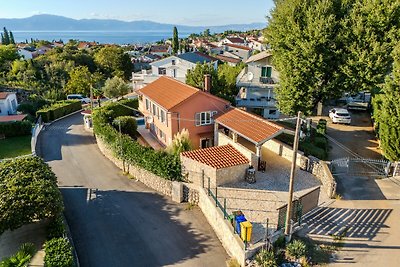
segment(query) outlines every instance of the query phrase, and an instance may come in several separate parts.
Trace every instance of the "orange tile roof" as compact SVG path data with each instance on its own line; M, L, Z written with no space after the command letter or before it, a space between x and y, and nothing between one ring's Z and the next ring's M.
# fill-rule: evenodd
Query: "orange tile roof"
M139 95L140 94L144 95L161 106L167 110L171 110L172 108L185 101L196 94L204 94L208 96L223 102L229 105L229 102L213 95L202 91L196 88L176 80L170 77L162 76L155 81L149 84L143 88L136 91Z
M0 92L0 99L6 99L9 94L12 94L8 92Z
M249 51L252 49L250 48L245 46L233 44L224 44L227 46L236 48Z
M249 163L249 160L242 154L231 145L229 144L222 146L212 147L190 151L180 153L183 156L192 159L212 167L216 169L220 169Z
M5 122L6 122L23 121L27 116L26 114L23 114L19 115L12 115L4 116L0 116L0 123Z
M236 63L234 64L241 62L241 59L234 58L221 55L216 55L215 57L220 60L226 62L227 62Z
M251 114L245 111L241 110L237 108L233 108L224 113L217 117L215 121L224 126L255 143L259 143L267 140L282 132L284 128L265 119L256 115Z

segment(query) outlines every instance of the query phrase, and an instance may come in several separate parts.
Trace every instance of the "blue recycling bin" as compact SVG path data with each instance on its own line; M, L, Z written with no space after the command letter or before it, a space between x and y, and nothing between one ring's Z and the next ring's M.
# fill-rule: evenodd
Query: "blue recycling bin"
M235 227L236 231L240 236L241 230L241 228L240 223L243 222L247 221L244 215L238 215L240 216L236 216L235 219Z

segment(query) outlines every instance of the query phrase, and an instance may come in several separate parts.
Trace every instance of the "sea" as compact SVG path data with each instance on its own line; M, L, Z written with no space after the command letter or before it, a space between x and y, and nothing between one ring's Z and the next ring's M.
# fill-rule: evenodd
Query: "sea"
M56 41L61 40L65 43L72 39L82 41L94 41L103 44L117 44L121 45L126 44L140 44L153 43L164 39L172 38L172 31L123 31L13 31L14 38L16 42L25 42L27 39L30 43L31 38L34 39L51 41L56 40ZM191 33L179 32L179 38L187 38Z

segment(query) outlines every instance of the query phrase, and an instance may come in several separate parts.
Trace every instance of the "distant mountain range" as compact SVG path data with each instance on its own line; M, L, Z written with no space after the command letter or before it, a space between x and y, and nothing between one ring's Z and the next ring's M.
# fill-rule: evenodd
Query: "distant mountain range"
M213 26L194 26L180 25L166 24L142 20L129 22L109 19L82 19L78 20L56 15L36 15L31 17L26 18L10 19L0 18L0 27L5 27L9 30L14 31L159 31L157 32L166 31L171 32L173 27L177 25L178 31L189 33L198 33L208 29L212 32L222 32L228 30L237 30L242 31L254 29L261 29L265 27L266 23L233 24L229 25Z

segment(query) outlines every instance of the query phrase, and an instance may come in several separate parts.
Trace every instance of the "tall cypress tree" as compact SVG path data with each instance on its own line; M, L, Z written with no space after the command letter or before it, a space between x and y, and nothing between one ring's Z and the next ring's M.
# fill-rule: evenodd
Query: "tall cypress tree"
M9 31L10 44L15 44L14 36L13 35L12 31Z
M10 41L9 34L6 28L5 27L3 28L4 34L4 43L2 44L9 45L10 43Z
M175 26L173 29L173 36L172 45L173 53L176 54L179 50L179 40L177 27Z

